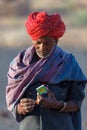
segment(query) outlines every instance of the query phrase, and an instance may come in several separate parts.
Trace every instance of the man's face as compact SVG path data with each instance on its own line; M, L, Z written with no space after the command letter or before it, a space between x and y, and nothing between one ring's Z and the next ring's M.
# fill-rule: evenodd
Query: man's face
M34 45L37 55L41 58L44 58L48 56L52 50L53 48L57 43L58 42L54 39L50 37L43 37L39 39L34 41L35 40L32 41Z

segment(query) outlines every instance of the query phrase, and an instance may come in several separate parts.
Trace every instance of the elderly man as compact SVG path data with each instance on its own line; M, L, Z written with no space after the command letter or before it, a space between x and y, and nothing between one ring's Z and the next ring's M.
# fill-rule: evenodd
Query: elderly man
M57 45L58 39L64 35L65 29L66 28L64 23L61 18L60 14L54 14L50 15L43 11L41 12L34 12L30 14L26 22L26 28L29 35L31 36L33 45L19 53L14 59L11 63L9 68L8 75L8 84L6 88L6 98L8 110L12 111L13 114L17 121L20 122L20 130L65 130L81 130L81 108L82 102L85 96L84 95L84 90L87 80L77 62L72 54L70 54L59 47ZM42 85L46 86L47 93L41 95L37 93L36 88Z

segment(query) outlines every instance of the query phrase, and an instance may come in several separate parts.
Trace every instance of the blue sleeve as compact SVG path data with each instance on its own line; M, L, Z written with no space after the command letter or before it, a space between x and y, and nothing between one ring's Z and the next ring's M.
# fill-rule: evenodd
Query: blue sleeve
M69 100L73 100L77 105L80 110L80 106L81 107L84 97L85 97L84 87L85 89L86 83L85 82L79 81L78 82L74 81L75 82L70 82L69 86L70 84L69 88L70 86L69 91L68 101Z

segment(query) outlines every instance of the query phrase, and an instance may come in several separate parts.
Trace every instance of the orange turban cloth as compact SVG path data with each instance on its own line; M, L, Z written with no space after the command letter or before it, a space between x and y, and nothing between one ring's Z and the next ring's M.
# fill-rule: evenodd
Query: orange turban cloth
M47 36L51 37L55 39L57 39L63 36L66 27L64 23L61 19L61 18L60 14L57 14L49 15L45 12L44 11L40 12L36 12L32 13L28 16L28 18L26 22L26 28L28 33L34 41L35 40L36 40L42 37L43 36Z

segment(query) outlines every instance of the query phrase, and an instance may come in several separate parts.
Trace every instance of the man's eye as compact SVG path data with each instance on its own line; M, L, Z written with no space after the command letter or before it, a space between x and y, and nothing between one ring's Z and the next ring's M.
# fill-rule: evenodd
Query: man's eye
M37 41L37 44L41 44L41 42L39 41Z

